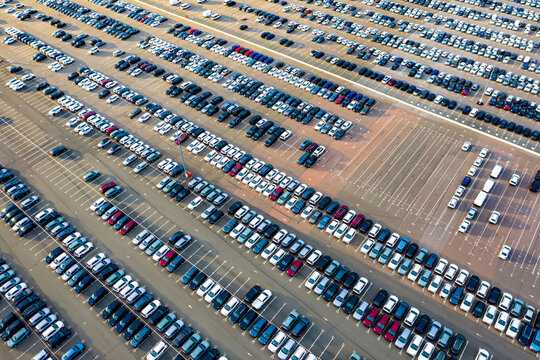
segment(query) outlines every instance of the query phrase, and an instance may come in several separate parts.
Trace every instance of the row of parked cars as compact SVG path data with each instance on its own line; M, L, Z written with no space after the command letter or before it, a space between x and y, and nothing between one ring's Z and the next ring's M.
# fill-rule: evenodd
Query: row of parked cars
M449 78L446 85L450 88L451 86L452 88L451 90L457 91L456 90L460 89L461 92L465 91L468 88L464 87L462 91L460 88L461 86L459 82L456 82L457 86L451 84L453 84ZM481 72L486 76L488 76L489 75L497 77L497 74L493 74L493 69L490 69L490 71ZM527 136L530 136L532 131L529 128L526 132ZM448 104L452 101L446 100L447 105ZM473 65L469 64L470 68L474 68ZM379 62L380 65L384 65L386 62L383 63ZM396 69L396 65L392 68L395 70ZM434 94L433 98L434 100L436 96ZM453 105L453 108L457 107L455 106L457 105ZM521 127L522 130L520 131L523 131L523 127ZM422 49L419 49L419 51L422 51ZM442 99L444 103L445 100L443 99ZM444 55L448 56L448 54L446 54ZM460 59L460 61L462 60L464 59ZM504 80L504 75L503 78Z
M6 300L10 301L19 313L11 312L4 317L0 322L1 339L7 342L8 347L15 348L29 336L32 332L24 325L29 325L48 345L52 349L58 348L64 341L70 337L71 331L52 311L43 300L30 289L27 284L17 277L15 272L4 259L0 259L0 291ZM61 360L70 360L76 358L76 355L68 355L72 351L68 351Z
M68 16L78 20L119 39L126 40L132 36L139 33L139 29L135 28L120 21L91 10L74 2L57 0L37 0L38 2L43 4L48 7L60 12Z
M38 195L34 195L22 200L24 197L30 193L30 189L21 181L13 178L14 174L9 170L0 165L0 183L4 192L14 200L21 200L20 206L18 206L14 203L10 203L4 208L0 214L2 218L11 228L15 232L21 237L27 235L37 226L25 212L41 200Z
M429 253L425 248L419 249L417 245L413 243L407 247L408 239L400 237L396 234L390 234L389 230L378 227L378 231L370 232L370 236L362 246L361 252L392 270L397 270L398 274L405 277L412 282L434 294L438 294L452 305L457 306L466 313L472 310L473 317L482 318L487 325L495 324L496 329L507 334L510 338L514 339L519 336L520 343L526 346L531 346L534 352L537 347L531 345L534 338L534 327L540 327L540 317L537 313L535 323L535 307L527 305L520 299L515 299L508 293L504 293L497 287L493 287L486 281L481 281L479 277L453 264L433 253ZM513 316L510 320L509 313Z
M5 30L8 34L19 40L25 44L37 50L42 54L58 62L63 65L68 65L75 62L73 58L67 55L55 48L27 33L14 27L10 27Z

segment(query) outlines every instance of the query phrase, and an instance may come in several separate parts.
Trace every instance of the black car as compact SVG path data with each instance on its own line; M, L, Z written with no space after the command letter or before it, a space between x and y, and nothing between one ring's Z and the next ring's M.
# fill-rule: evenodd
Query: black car
M387 291L385 289L381 289L377 294L374 299L372 303L374 307L381 307L387 299L389 295Z
M65 327L63 327L53 336L48 340L48 343L50 347L54 349L58 347L67 339L71 336L71 330Z
M347 300L342 306L343 311L347 314L351 314L354 310L356 307L356 306L360 300L360 297L357 295L351 295Z
M521 331L518 340L521 345L525 346L529 346L531 342L534 332L534 327L530 324L525 324L521 329Z
M207 279L207 275L206 274L201 272L189 283L189 286L191 290L195 290Z
M348 273L344 281L343 282L343 286L347 289L348 289L355 285L357 282L359 278L359 275L355 272L352 272Z
M323 271L329 266L332 261L332 259L330 256L326 255L323 255L318 261L316 265L316 269L319 271Z
M459 355L467 344L467 340L466 339L463 335L458 333L454 339L454 340L450 348L450 353L454 355Z
M228 212L229 215L231 215L235 213L243 206L241 202L240 201L236 201L238 202L233 203L229 208L227 212Z
M115 326L121 318L122 318L129 312L127 308L123 306L122 306L117 309L110 315L109 320L108 322L110 326Z
M131 340L132 337L142 328L144 324L141 320L137 319L129 325L129 326L124 332L123 336L125 340Z
M173 345L176 347L180 347L194 332L194 330L190 327L185 327L175 338L173 341Z
M108 291L105 287L101 287L95 291L89 298L88 300L88 304L91 306L93 306L100 302L108 293Z
M24 299L19 301L19 303L17 303L16 307L19 312L22 312L30 306L36 302L39 301L39 297L37 296L38 295L32 294L31 295Z
M490 290L489 294L487 299L488 303L493 304L497 304L501 296L501 290L497 287L492 287Z
M486 304L482 301L478 299L474 306L472 313L476 318L479 318L484 315L483 314L486 308Z
M475 292L480 282L480 280L478 276L476 275L472 275L469 279L468 284L467 282L466 289L470 292Z
M165 306L161 305L163 306L159 306L152 314L149 318L149 320L150 324L155 325L164 317L169 313L169 309Z
M108 319L112 313L116 311L121 305L121 304L119 300L113 300L102 312L101 314L103 319Z
M239 323L239 325L240 329L245 330L253 324L253 323L257 318L257 313L253 310L249 310Z
M421 315L416 323L414 331L420 334L424 334L428 327L431 321L430 317L428 315L424 314L422 315Z
M328 302L332 301L335 296L337 295L337 291L339 290L339 284L335 283L333 283L324 291L323 295L323 299Z
M0 332L2 332L11 324L16 320L18 319L15 313L11 312L10 311L0 322Z
M36 313L41 310L46 306L46 305L45 301L39 300L31 305L22 312L22 315L25 320L27 320L31 317Z
M115 327L115 331L120 334L121 333L136 319L135 315L131 313L128 313L122 317Z
M239 322L239 321L244 315L248 310L248 305L241 303L233 312L230 316L229 319L230 323L234 325L235 324Z
M60 146L53 148L51 151L51 155L56 157L59 156L68 150L65 146Z
M287 270L294 260L295 259L293 255L291 254L287 254L280 262L278 265L278 269L281 271L283 271Z
M226 302L230 299L231 295L229 292L224 290L212 301L213 307L218 310L222 308Z
M262 294L262 288L258 285L256 285L252 287L245 296L244 299L247 303L251 303L261 292Z
M6 341L12 336L20 329L24 326L23 322L19 319L18 318L15 320L10 324L6 327L1 336L2 341Z

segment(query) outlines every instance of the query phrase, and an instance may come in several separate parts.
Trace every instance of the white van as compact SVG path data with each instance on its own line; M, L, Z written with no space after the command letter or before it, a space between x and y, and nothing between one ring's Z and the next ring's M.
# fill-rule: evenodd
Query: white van
M490 193L495 185L495 181L492 179L488 179L484 185L482 189L482 191L487 192L485 193Z
M481 207L483 206L487 199L488 195L486 192L482 191L481 191L477 196L474 201L474 205Z
M503 171L503 167L500 165L495 165L490 175L490 177L497 179L502 173Z

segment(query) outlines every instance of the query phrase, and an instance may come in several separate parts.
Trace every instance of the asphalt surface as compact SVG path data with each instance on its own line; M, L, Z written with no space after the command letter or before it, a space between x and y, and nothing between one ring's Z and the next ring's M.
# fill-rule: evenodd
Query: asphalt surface
M1 151L0 163L11 168L44 199L62 212L103 251L142 282L230 358L266 358L269 354L238 329L233 329L194 295L182 287L172 286L189 267L185 264L171 278L138 250L87 211L89 206L98 196L98 185L111 178L127 188L116 200L144 221L138 221L158 236L165 237L180 229L195 236L196 242L188 249L189 259L241 295L256 283L273 291L276 296L263 314L278 323L294 308L312 320L313 325L300 341L321 359L343 359L355 351L375 359L401 358L395 349L350 318L343 322L344 315L305 290L301 281L310 275L307 267L296 278L285 280L282 274L228 237L224 238L218 226L209 226L198 217L200 211L186 212L186 202L179 205L155 190L154 186L162 177L156 169L136 175L121 165L125 152L112 157L97 150L96 145L102 137L95 132L90 137L82 138L63 125L70 117L52 118L45 114L55 105L42 94L31 92L19 95L2 86L2 142L7 145ZM462 358L473 358L479 346L486 347L499 358L514 358L518 347L498 339L498 334L470 318L464 328L462 317L437 299L424 295L405 280L393 275L359 256L360 236L350 248L333 242L303 221L276 207L269 209L267 200L256 198L236 181L222 178L222 173L208 167L201 158L187 154L186 159L194 174L219 182L219 186L235 196L246 199L261 213L266 213L294 228L297 234L344 263L350 264L374 283L363 297L369 302L379 288L386 288L446 325L463 333L470 340ZM156 340L154 336L132 355L130 346L118 346L121 340L116 336L106 336L109 326L98 323L98 313L84 304L84 297L76 295L46 271L42 259L55 245L42 233L35 231L29 241L22 242L7 230L1 235L6 248L35 281L54 305L90 347L87 357L123 358L144 356ZM177 147L151 130L152 125L136 123L125 116L133 107L124 103L109 105L65 80L65 76L85 63L140 90L143 94L169 101L163 93L167 86L147 77L133 82L127 75L111 68L116 60L108 55L118 47L127 50L138 51L154 61L154 56L135 48L133 40L124 44L98 33L108 42L113 41L98 56L90 57L84 51L65 46L66 53L83 60L57 74L29 60L34 51L19 44L17 54L6 54L6 58L58 86L122 124L125 129L133 130L169 156L178 156ZM446 145L438 150L445 153L453 148L462 162L475 158L458 152L462 139L455 140L455 133L462 133L469 139L471 134L441 122L431 125L414 114L407 114L411 124L422 123L409 142L416 144L428 134L442 136L421 146L417 153L402 152L404 158L419 159L408 165L414 169L441 140ZM299 155L295 148L305 134L313 135L313 129L297 128L293 137L270 152L259 143L254 144L236 129L228 130L205 119L196 119L214 130L266 158ZM331 157L300 179L334 193L349 194L349 189L330 188L324 172L337 169ZM63 143L71 149L68 156L57 161L50 161L44 151ZM27 358L38 349L39 344L27 340L24 347L10 353L13 358ZM365 125L371 132L380 124L374 115L386 115L396 110L383 103ZM57 47L63 43L18 21L12 25L23 28ZM103 174L96 184L86 185L80 179L85 172L98 167ZM537 278L535 262L524 256L523 264L532 278ZM395 158L393 172L383 171L390 179L384 182L386 187L399 172L399 158ZM372 209L369 213L393 225L392 219L385 211ZM529 169L535 163L519 151L515 156ZM67 29L88 33L85 24L75 23ZM528 219L537 207L535 202L521 204L531 208L523 217ZM383 176L365 166L360 169L374 178ZM294 175L301 172L296 164L284 165ZM493 146L500 147L501 156L509 147L493 141ZM519 350L520 358L533 358L530 352ZM59 14L36 3L42 10L55 16ZM40 23L36 25L52 33L52 27ZM362 131L356 126L349 142ZM512 271L509 278L495 281L515 282ZM446 202L439 200L434 206L446 207ZM189 119L199 118L198 113L190 113ZM534 236L539 229L527 226ZM100 12L106 9L88 3ZM431 219L426 217L421 221L427 225ZM3 82L12 77L3 73ZM451 249L458 247L449 239ZM536 291L523 289L525 295ZM104 299L98 310L108 303ZM345 148L349 143L336 144ZM477 248L481 254L489 251ZM166 68L173 64L162 62ZM194 78L200 84L204 79ZM496 244L489 250L492 255ZM373 197L365 203L375 202ZM119 19L128 22L126 16Z

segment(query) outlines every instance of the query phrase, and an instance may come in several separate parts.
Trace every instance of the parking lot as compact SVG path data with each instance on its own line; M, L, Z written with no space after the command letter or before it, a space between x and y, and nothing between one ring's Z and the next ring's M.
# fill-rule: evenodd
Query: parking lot
M232 129L175 102L164 94L169 86L158 78L144 74L136 79L113 68L118 59L110 55L119 48L147 59L173 72L173 65L137 47L136 42L150 33L171 41L175 38L164 32L167 26L147 27L133 41L125 42L103 35L108 43L97 55L87 56L87 49L75 49L48 35L54 28L47 24L33 21L13 25L45 40L78 60L76 64L55 73L46 69L46 65L29 61L36 51L20 43L11 46L17 52L4 54L4 63L19 64L38 76L30 88L45 79L150 143L167 157L179 157L178 146L151 129L159 122L153 118L145 125L126 117L134 108L124 99L109 105L97 97L97 92L88 93L65 79L68 74L86 65L118 80L161 104L177 111L196 124L212 131L265 161L277 164L290 175L358 209L363 209L380 222L532 304L538 304L536 282L540 274L537 237L539 230L537 195L527 190L537 166L537 156L495 139L500 136L536 152L536 143L473 120L464 120L495 135L493 139L437 118L426 118L420 110L408 111L383 100L366 116L357 118L355 114L315 96L300 94L305 100L353 122L354 126L340 142L238 95L187 72L181 74L218 95L244 105L256 114L276 120L294 134L286 141L281 141L269 148L244 136L249 126L245 122ZM39 203L39 210L53 205L67 214L78 229L84 229L98 246L94 254L104 249L162 299L223 353L230 357L265 357L260 345L238 329L232 330L222 317L182 285L179 278L192 264L226 287L228 291L241 297L255 284L271 289L275 296L260 314L278 326L293 308L310 319L312 324L298 342L321 359L346 359L353 351L375 358L398 358L398 352L383 341L373 342L373 334L364 335L357 321L341 321L343 313L305 291L303 284L312 269L306 269L295 278L287 278L264 260L222 233L223 220L214 225L202 221L199 210L189 211L187 205L194 195L179 203L154 189L164 175L154 164L137 176L121 164L129 153L124 149L112 156L95 146L103 137L95 131L83 138L64 125L70 118L67 114L54 118L44 115L56 104L33 90L23 91L20 97L4 86L0 91L2 99L1 137L7 148L1 151L0 162L14 169L47 201ZM184 150L187 168L194 176L201 175L234 197L245 201L254 209L289 227L336 258L357 264L374 284L360 298L369 302L380 288L394 289L400 298L425 305L426 311L468 336L469 344L462 353L463 358L473 357L486 341L501 354L511 354L515 347L497 343L498 334L470 321L470 329L461 329L460 319L452 315L453 310L437 300L428 298L412 286L363 259L359 251L366 237L360 233L349 246L342 244L288 211L212 168L203 159L209 149L196 156ZM179 230L191 234L196 240L182 253L187 263L175 274L167 274L126 239L111 231L87 209L99 196L99 185L114 180L125 188L115 201L139 223L138 229L145 228L164 240ZM74 314L69 310L70 324L78 328L91 347L84 357L129 357L130 346L115 346L123 339L104 335L110 328L99 323L99 312L109 303L105 300L92 310L80 295L68 294L60 281L46 273L39 275L39 282L61 290L50 299L61 310L62 293L78 310ZM20 257L24 270L32 273L44 265L38 263L55 245L44 233L36 231L22 243L9 234L3 239ZM456 230L495 164L501 164L505 171L466 235ZM482 147L490 148L490 153L455 210L446 205ZM300 144L306 137L328 148L312 170L296 165ZM38 10L48 12L68 23L67 32L92 32L91 28L37 3L31 3ZM31 337L13 353L14 358L25 358L38 350L39 343ZM48 150L59 145L65 145L71 150L59 160L51 159ZM133 355L142 358L161 337L155 334ZM102 173L97 183L83 183L80 177L97 167ZM292 93L298 90L264 74L265 82ZM496 258L502 245L510 245L514 251L507 262ZM211 57L212 53L185 41L177 40L180 46ZM225 15L218 28L237 27L221 9L230 10L219 4L220 13ZM487 220L494 209L502 213L498 225L488 224ZM520 187L508 186L508 180L514 172L521 176ZM238 63L220 56L217 61L234 70ZM256 78L262 73L242 66L238 71ZM459 149L465 140L473 143L473 150L465 153ZM413 96L391 89L404 101L412 103ZM105 13L105 8L89 3L84 5ZM428 102L427 109L440 113L440 108ZM234 7L229 14L237 18L242 14ZM304 60L297 46L285 50L298 51L297 59ZM5 82L14 76L3 72L0 77ZM269 5L269 11L279 12L280 7ZM308 43L309 38L305 36L294 40ZM232 203L231 199L222 205L223 211ZM100 286L94 285L86 294L90 294ZM122 21L136 23L117 14ZM180 289L170 286L172 281L179 284ZM532 353L523 351L523 359ZM198 9L196 4L189 13Z

